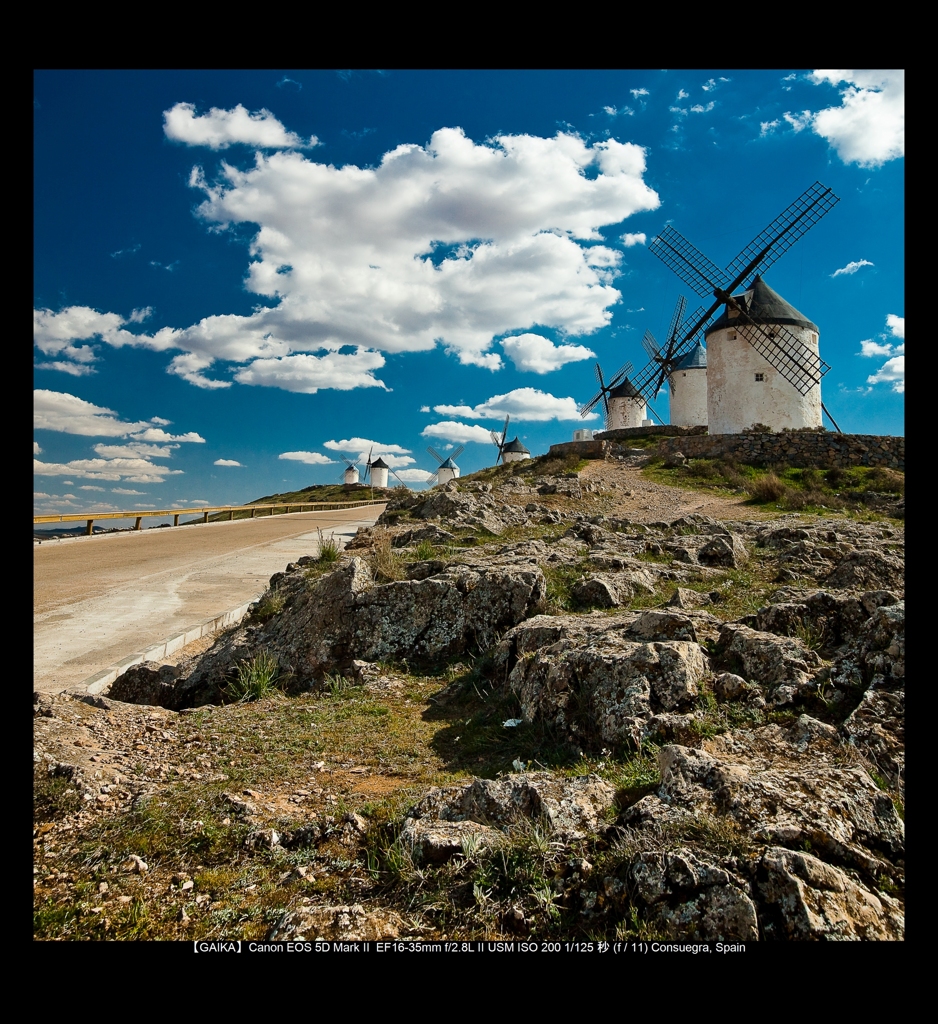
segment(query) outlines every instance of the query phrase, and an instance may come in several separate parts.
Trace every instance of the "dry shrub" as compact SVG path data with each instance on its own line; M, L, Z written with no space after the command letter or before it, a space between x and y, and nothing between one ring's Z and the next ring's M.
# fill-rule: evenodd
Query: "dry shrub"
M379 583L385 583L404 579L406 575L401 556L392 548L390 532L386 531L375 531L371 559L371 567L374 578Z
M885 467L874 467L867 476L867 483L870 490L881 492L904 494L904 474Z
M786 494L787 488L775 473L769 472L749 485L749 492L753 500L760 503L775 502L780 500Z

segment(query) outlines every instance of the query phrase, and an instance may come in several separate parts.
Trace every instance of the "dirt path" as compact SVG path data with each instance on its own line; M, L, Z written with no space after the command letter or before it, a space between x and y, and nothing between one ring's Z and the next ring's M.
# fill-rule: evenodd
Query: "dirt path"
M579 474L584 488L591 483L604 505L603 513L631 519L637 522L668 521L690 513L702 514L716 519L751 520L767 518L771 516L757 506L745 504L746 496L730 497L655 483L644 477L638 466L592 459Z

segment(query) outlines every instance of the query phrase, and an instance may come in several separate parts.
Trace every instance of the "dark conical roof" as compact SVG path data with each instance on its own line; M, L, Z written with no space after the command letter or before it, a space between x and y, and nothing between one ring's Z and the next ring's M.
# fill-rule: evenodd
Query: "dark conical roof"
M676 370L683 370L701 368L706 368L707 364L707 356L705 347L699 342L695 347L678 361L674 368Z
M608 392L608 399L619 398L624 398L641 399L641 395L626 377L621 383Z
M741 295L733 296L749 314L760 321L777 324L805 327L819 334L818 327L764 282L761 277L756 277L749 289ZM736 322L735 318L729 318L725 307L723 313L706 331L705 337L709 338L712 333L732 325Z
M445 461L440 464L440 469L446 468L447 469L456 469L458 468L452 458L453 457L448 457Z
M380 457L371 464L371 469L388 469L390 468Z
M503 446L502 451L507 452L530 454L530 452L520 441L516 435L516 438Z

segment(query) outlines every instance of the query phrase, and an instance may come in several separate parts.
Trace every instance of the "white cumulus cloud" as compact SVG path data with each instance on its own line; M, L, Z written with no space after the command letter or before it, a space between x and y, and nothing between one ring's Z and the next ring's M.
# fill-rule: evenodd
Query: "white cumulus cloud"
M298 461L303 463L312 465L335 464L337 460L332 460L320 453L305 451L296 451L292 452L281 453L277 458L284 460Z
M874 266L873 262L863 259L856 261L852 261L843 267L836 270L830 275L832 278L841 275L854 275L858 270L864 266Z
M814 132L826 139L845 163L855 163L863 167L875 167L904 155L904 70L815 70L810 77L816 84L827 83L836 86L845 85L841 92L841 105L820 110L813 118L812 125Z
M568 336L588 335L610 322L609 307L622 299L613 283L620 254L601 244L600 228L661 205L657 194L644 183L645 149L611 139L590 143L563 131L552 138L506 134L477 145L456 127L437 130L427 145L404 144L385 154L375 168L329 166L295 150L256 154L254 165L245 171L223 162L217 182L195 167L189 182L205 194L198 215L216 230L239 224L256 225L246 283L254 293L276 301L244 316L220 312L182 329L164 327L147 334L127 331L128 318L83 307L37 311L36 343L45 356L76 364L96 357L75 343L90 338L114 346L130 345L176 352L167 370L202 388L230 388L232 381L211 372L217 363L228 364L236 382L311 393L320 388L385 387L374 373L384 365L382 353L425 351L441 345L463 363L498 370L503 364L493 339L543 324ZM190 109L179 123L202 122Z
M643 232L639 233L625 233L619 238L625 247L631 247L640 244L642 245L646 244L646 234Z
M568 363L575 362L594 357L595 353L585 347L577 345L557 345L543 336L528 333L502 340L502 347L518 370L544 374L560 368Z
M448 421L445 421L430 425L421 432L423 437L436 438L465 443L471 442L492 444L490 431L480 426Z
M866 379L869 384L884 382L891 383L893 392L904 393L904 355L898 355L886 361L877 372Z
M876 373L867 378L867 384L888 383L892 385L892 390L898 393L904 393L904 317L889 313L886 318L886 331L880 335L880 341L868 339L861 342L861 356L870 357L890 356ZM898 344L888 341L889 337L900 340Z
M205 146L214 150L222 150L239 143L262 148L306 148L318 145L318 141L314 135L307 141L287 129L270 111L264 109L251 113L241 103L229 110L212 107L207 114L197 115L194 103L179 102L163 113L165 134L167 138L193 146Z
M402 469L399 471L395 471L398 478L406 483L410 482L423 483L429 480L434 474L429 471L418 469Z
M231 467L241 467L241 463L235 460L223 459L218 459L212 464L216 466Z
M560 398L533 388L526 387L516 389L504 395L497 395L474 407L463 405L434 405L435 413L473 419L502 419L507 415L520 421L580 420L577 403L570 397ZM442 434L452 440L462 439Z

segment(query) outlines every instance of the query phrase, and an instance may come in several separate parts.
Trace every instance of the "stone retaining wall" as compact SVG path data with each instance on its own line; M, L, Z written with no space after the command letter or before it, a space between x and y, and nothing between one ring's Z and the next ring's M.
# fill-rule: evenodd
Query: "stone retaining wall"
M653 425L640 427L622 428L594 433L594 440L601 441L623 441L636 438L656 436L675 437L706 435L707 431L707 426L692 426L688 427L673 425Z
M615 452L614 451L618 446L603 441L592 440L588 441L575 441L555 444L550 446L549 455L556 456L576 455L581 458L590 459L604 459Z
M744 464L762 465L781 463L797 467L842 468L853 466L881 466L904 471L904 437L829 433L824 432L706 435L662 438L658 443L658 454L664 456L680 452L688 458L714 458L727 455Z

